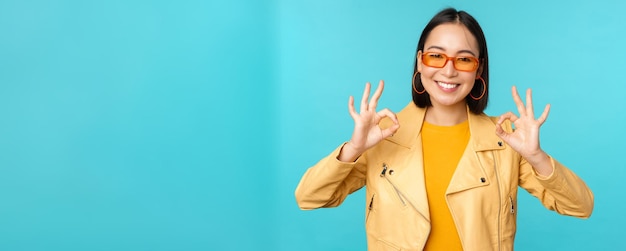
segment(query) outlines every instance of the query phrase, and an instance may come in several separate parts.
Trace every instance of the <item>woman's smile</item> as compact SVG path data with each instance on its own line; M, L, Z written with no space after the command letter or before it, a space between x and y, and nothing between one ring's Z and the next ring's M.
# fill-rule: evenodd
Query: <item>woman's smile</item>
M439 87L442 91L447 92L453 92L457 90L460 85L460 84L455 83L451 82L435 81L435 82Z

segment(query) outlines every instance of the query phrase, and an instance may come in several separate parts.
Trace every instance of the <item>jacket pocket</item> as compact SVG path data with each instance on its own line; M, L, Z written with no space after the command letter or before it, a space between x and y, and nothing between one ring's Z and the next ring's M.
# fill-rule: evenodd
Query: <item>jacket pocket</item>
M515 204L513 199L512 196L509 196L509 202L508 209L511 211L509 211L511 215L515 215Z
M516 204L514 198L515 197L511 195L510 194L506 200L505 207L505 208L503 216L503 238L505 239L512 238L515 236L516 228Z
M394 192L391 194L395 194L395 196L402 205L403 207L406 206L406 202L403 194L397 187L390 179L387 173L388 165L385 163L382 164L383 168L380 177L386 180L386 182L390 187L390 189ZM391 174L393 170L389 170L389 175Z
M366 219L365 218L366 225L369 221L370 215L373 210L375 194L372 194L371 199L370 197L369 203L367 208Z

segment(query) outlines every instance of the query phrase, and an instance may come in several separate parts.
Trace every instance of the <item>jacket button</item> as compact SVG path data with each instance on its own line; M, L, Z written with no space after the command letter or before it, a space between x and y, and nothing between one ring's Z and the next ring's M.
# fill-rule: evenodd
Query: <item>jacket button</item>
M482 183L485 183L486 181L487 180L483 177L480 178L480 179Z
M500 146L504 145L503 144L502 141L499 141L498 144Z
M389 173L391 175L393 175L394 171L395 170L390 170Z

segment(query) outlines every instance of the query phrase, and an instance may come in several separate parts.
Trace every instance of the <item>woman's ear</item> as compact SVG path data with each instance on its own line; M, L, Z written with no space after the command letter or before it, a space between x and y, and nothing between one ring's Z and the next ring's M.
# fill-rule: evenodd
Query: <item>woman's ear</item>
M422 72L422 52L420 49L417 53L416 60L417 58L417 70L418 72Z
M480 62L479 66L477 70L477 74L476 79L479 79L477 78L482 76L482 74L484 68L484 64L483 60L480 60Z

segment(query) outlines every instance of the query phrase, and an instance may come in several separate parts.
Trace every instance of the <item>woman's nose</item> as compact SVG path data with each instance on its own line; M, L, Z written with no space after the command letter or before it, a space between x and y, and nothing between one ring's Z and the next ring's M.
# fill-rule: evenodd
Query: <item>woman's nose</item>
M454 76L458 73L454 66L454 63L452 59L448 59L450 60L447 60L445 65L444 66L442 70L444 75L447 76Z

